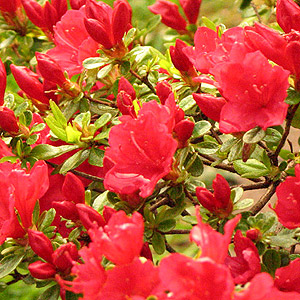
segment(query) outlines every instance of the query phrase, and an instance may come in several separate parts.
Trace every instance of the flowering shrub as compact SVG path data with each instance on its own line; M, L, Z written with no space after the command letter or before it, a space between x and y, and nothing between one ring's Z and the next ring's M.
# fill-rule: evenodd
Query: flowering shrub
M300 300L300 253L298 247L300 239L300 160L294 137L300 127L300 2L292 0L241 1L239 14L243 17L241 24L227 28L222 22L222 14L216 22L203 15L202 9L208 2L197 0L108 1L86 0L22 0L0 1L0 242L0 288L4 289L18 281L44 288L39 299L131 300ZM255 199L246 198L243 191L258 190L261 195Z

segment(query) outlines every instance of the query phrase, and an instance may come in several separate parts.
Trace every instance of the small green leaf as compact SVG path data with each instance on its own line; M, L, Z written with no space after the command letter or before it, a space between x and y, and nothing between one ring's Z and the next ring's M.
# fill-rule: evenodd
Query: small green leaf
M169 220L165 220L160 223L159 222L158 229L159 231L163 232L167 232L173 229L176 225L176 220L172 219L167 219Z
M58 284L52 286L42 293L37 300L46 300L44 299L51 300L57 300L59 298L60 292L60 288Z
M104 192L98 196L97 197L94 201L92 205L93 208L99 212L102 211L103 207L108 204L109 200L108 202L108 195L109 191L106 191Z
M263 263L266 267L270 274L274 274L277 268L279 268L281 265L281 259L280 255L276 250L272 249L268 249L264 254L262 258Z
M224 152L225 153L229 152L232 148L239 140L238 140L234 137L232 138L230 138L223 143L220 148L220 152Z
M195 123L195 125L192 136L193 138L197 138L202 136L208 132L212 126L211 125L208 121L202 120L200 121Z
M245 198L247 199L243 199L234 204L234 210L243 210L247 208L248 208L254 204L254 200L249 198Z
M44 218L41 224L40 224L38 229L41 231L45 231L43 230L50 226L54 219L56 214L56 212L54 208L50 208L46 213Z
M94 147L92 147L89 156L89 161L88 159L89 164L100 167L103 167L103 162L105 151L101 149Z
M184 193L183 186L181 185L177 185L175 186L170 188L167 192L171 199L175 200L180 198L183 194Z
M160 255L164 253L166 249L165 241L163 235L155 231L153 234L152 239L152 245L156 253Z
M200 143L194 145L194 146L198 152L202 154L209 155L216 153L219 149L219 145L217 143L211 142L202 142Z
M30 136L26 141L26 142L28 145L32 145L36 143L39 138L40 137L36 134L34 134Z
M185 112L190 109L195 105L196 105L196 104L195 100L194 100L192 95L190 95L186 97L181 100L179 104L179 107Z
M34 125L33 125L30 131L30 133L38 132L43 130L46 126L46 124L44 123L39 123Z
M243 137L243 141L248 144L253 144L258 142L262 140L266 135L266 131L259 127L255 127L245 133Z
M263 164L263 163L255 159L248 159L246 163L241 160L237 160L233 162L234 169L243 177L248 178L257 178L259 177L268 175L270 173L270 169Z
M50 100L49 102L51 110L53 114L56 121L60 124L62 128L65 128L67 125L67 121L65 117L62 112L61 112L59 108L54 101Z
M266 133L266 135L263 140L268 143L277 143L281 140L282 136L282 134L277 130L273 128L267 128Z
M0 262L0 279L5 277L15 270L22 260L25 255L24 253L18 254L14 253L4 257Z
M299 103L300 101L300 93L297 91L290 89L288 91L288 95L286 99L285 100L286 103L290 105L294 105Z
M216 31L216 24L212 21L206 17L204 15L201 19L204 25L209 28L213 30L214 31Z
M112 64L108 64L110 65L104 66L102 69L101 68L97 74L97 78L100 79L105 78L113 68L114 65Z
M65 145L57 147L46 144L40 144L33 148L29 155L32 157L34 157L40 160L47 160L61 155L68 152L79 148L79 146L75 145Z
M127 47L132 43L135 38L136 34L136 28L131 28L126 34L125 32L125 36L123 38L124 45Z
M235 187L237 188L233 188L231 191L230 197L233 203L234 203L238 202L241 198L243 194L244 191L243 188L239 187Z
M68 237L69 241L75 241L80 235L82 231L82 229L83 228L77 227L71 231Z
M95 69L106 65L112 61L106 57L92 57L85 59L83 62L83 67L89 70L91 69Z
M77 167L87 159L89 155L90 151L89 149L84 149L79 151L65 161L61 167L59 172L60 174L64 174L73 169Z
M104 126L111 120L112 116L110 113L106 113L101 116L101 117L96 120L94 124L96 129L102 128Z
M192 153L194 154L189 153L186 160L185 169L187 172L193 176L197 177L201 175L202 174L204 169L202 161L200 157L197 153Z
M292 246L297 244L298 242L297 240L293 238L295 236L295 232L287 229L283 229L280 233L275 236L270 236L269 238L271 245L272 245L284 248L288 248Z
M229 152L228 157L228 161L231 162L236 160L240 158L242 154L243 146L243 141L241 140L236 140L236 141L232 146Z

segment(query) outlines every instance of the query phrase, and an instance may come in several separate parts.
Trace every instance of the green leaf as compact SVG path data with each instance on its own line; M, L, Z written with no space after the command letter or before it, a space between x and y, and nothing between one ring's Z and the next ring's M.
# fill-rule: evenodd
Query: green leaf
M64 174L73 169L77 167L87 159L89 155L90 151L89 149L82 149L66 160L61 167L59 172L60 174Z
M290 105L294 105L299 103L300 101L300 93L297 91L290 89L288 91L288 95L286 99L285 100L286 103Z
M268 143L277 143L281 140L282 136L282 134L277 130L273 128L267 128L266 133L266 135L263 140Z
M109 191L106 191L104 192L98 196L97 197L94 201L92 205L93 208L99 212L102 211L103 207L108 204L109 200L108 202L108 195Z
M26 141L26 142L28 145L32 145L36 143L39 138L40 137L36 134L34 134L30 136Z
M211 142L202 142L200 143L194 145L194 146L198 152L202 154L209 155L216 153L219 149L219 145L217 143Z
M190 157L190 154L189 154L186 161L187 161L187 164L185 166L185 170L190 174L193 176L197 177L201 175L202 174L204 169L202 161L200 157L197 153L193 153Z
M267 249L262 258L263 263L266 267L269 272L273 275L275 273L276 269L280 267L281 265L281 257L279 253L276 250L272 249Z
M67 136L65 130L53 116L50 115L45 118L46 125L47 124L55 136L64 141L68 140L67 139Z
M104 126L111 120L112 116L110 113L106 113L101 116L101 117L96 120L94 124L96 129L102 128Z
M102 69L101 68L97 74L97 78L100 79L101 79L107 76L113 68L114 65L112 64L108 64L110 65L104 66Z
M158 229L159 231L163 232L167 232L173 229L176 225L176 220L172 219L167 219L169 220L165 220L160 223L159 222Z
M165 241L163 235L155 231L153 234L152 239L152 245L156 253L160 255L164 253L166 249Z
M38 229L41 231L45 231L43 230L50 226L54 219L56 214L56 212L54 208L50 208L46 213L43 220L41 224L40 224Z
M42 293L37 300L46 300L44 299L51 300L57 300L59 298L60 292L60 288L58 284L52 286Z
M30 133L38 132L43 130L46 126L46 124L44 123L37 123L39 124L35 124L34 127L33 125L30 131Z
M26 111L29 105L28 102L24 102L19 105L18 106L14 112L16 117L20 116L22 113Z
M292 122L292 126L296 128L300 128L300 108L299 106L293 118Z
M200 121L195 123L195 125L192 136L193 138L197 138L202 136L208 132L211 128L212 127L210 123L208 121L202 120Z
M105 131L103 131L97 135L94 139L94 141L98 141L109 137L109 133L111 128L106 129Z
M224 142L223 143L220 148L220 152L226 153L230 151L231 149L239 140L238 140L234 137L232 138L230 138Z
M69 241L75 241L80 235L82 231L82 229L83 228L77 227L71 231L68 237Z
M54 101L50 100L49 102L51 110L56 121L60 124L62 128L65 128L67 125L67 121L65 117L62 112L61 112L59 108Z
M249 198L245 198L247 199L243 199L234 204L234 210L243 210L247 208L248 208L254 204L254 200Z
M8 275L15 270L22 260L25 255L24 253L18 254L14 253L4 257L0 262L0 279L3 278Z
M213 30L214 31L216 31L216 24L212 21L206 17L204 15L201 19L204 25L209 28Z
M236 141L232 146L228 155L228 161L231 162L236 160L240 158L242 154L243 146L243 141L241 140L236 140Z
M184 193L183 186L181 185L177 185L175 186L170 188L167 192L171 199L175 200L180 198L183 194Z
M285 229L283 229L280 233L275 236L271 236L267 238L270 240L271 245L284 248L288 248L292 246L297 244L298 242L297 240L293 238L295 236L295 232L291 230Z
M263 129L259 127L255 127L245 133L243 137L243 141L248 144L252 144L256 143L260 141L265 137L266 133Z
M89 159L88 162L92 165L98 166L99 167L103 167L103 162L105 151L101 149L94 147L92 147L89 155Z
M124 76L128 74L129 70L130 72L131 65L129 61L125 61L123 62L122 62L120 70L122 75L124 75Z
M146 34L154 30L161 22L161 17L160 15L156 15L151 18L150 18L145 27L145 31L144 34Z
M124 35L123 40L125 47L127 47L132 43L135 38L136 34L136 28L131 28L126 34L125 32L125 37Z
M106 57L92 57L85 59L83 62L83 67L89 70L91 69L95 69L106 65L112 61L112 60Z
M255 159L248 159L246 163L241 160L237 160L233 162L234 169L243 177L248 178L257 178L259 177L268 175L270 173L270 169L263 164L263 163Z
M192 95L190 95L186 97L181 100L179 104L179 107L185 112L190 109L196 104L195 100L194 100Z
M238 202L241 198L243 194L244 191L243 188L239 187L235 187L237 188L233 188L231 191L230 197L233 203L234 203Z
M69 124L65 129L66 137L66 142L69 143L74 143L79 144L81 143L80 139L82 135L82 132L78 130L77 129L74 125L74 127Z
M77 145L65 145L57 147L46 144L42 144L35 146L30 153L30 157L34 157L40 160L47 160L61 155L68 152L79 148L79 146Z

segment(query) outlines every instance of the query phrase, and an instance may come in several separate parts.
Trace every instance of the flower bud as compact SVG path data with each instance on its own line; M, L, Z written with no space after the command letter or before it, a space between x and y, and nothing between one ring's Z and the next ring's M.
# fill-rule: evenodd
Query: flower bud
M79 257L78 255L78 251L75 244L70 242L69 243L61 245L59 248L54 251L53 256L53 262L56 267L61 271L64 272L68 271L67 272L71 269L73 265L73 261L77 261Z
M63 86L66 81L67 81L61 68L57 62L51 57L49 55L36 52L36 57L38 64L38 69L43 78L45 78L45 79L53 82L60 86Z
M0 105L2 106L4 103L4 97L6 85L6 72L5 67L3 63L0 58Z
M259 229L255 228L250 228L252 229L247 230L246 235L246 237L255 242L260 240L262 238L262 234Z
M19 131L19 127L17 119L15 116L14 112L10 109L6 107L0 107L0 128L1 128L5 131L13 135L17 134Z
M47 28L46 23L44 19L44 13L43 8L37 1L33 0L21 0L27 16L33 24L41 28Z
M213 180L213 184L214 194L205 188L201 187L196 187L196 195L200 204L211 212L216 215L220 218L224 218L228 217L231 213L233 208L233 204L230 196L231 192L230 187L228 183L222 175L217 174L215 179Z
M192 135L195 124L191 120L187 119L185 119L177 123L173 129L173 131L175 134L175 138L177 139L178 143L178 148L183 148L187 146L187 142L188 140L191 136Z
M202 0L179 0L180 4L182 7L187 18L189 22L189 23L194 24L196 23L198 18L200 7Z
M28 233L29 243L32 249L37 255L45 260L50 263L52 263L53 246L52 246L51 242L47 236L43 233L39 231L35 231L30 229L28 229Z
M164 81L158 82L156 86L156 89L157 95L159 98L162 104L164 105L169 96L172 92L172 89L170 84L165 80Z
M80 220L82 224L87 230L95 226L98 227L103 227L106 223L102 216L94 209L91 207L84 204L76 204L77 211L79 215Z
M32 276L38 279L46 279L53 278L56 273L56 269L55 268L52 264L48 263L45 263L40 261L36 261L28 266L28 270L29 270Z
M165 0L159 0L154 4L148 7L148 8L152 13L156 14L161 15L162 19L162 23L178 31L186 31L186 28L187 24L184 18L180 15L178 6L175 4L169 1Z
M277 1L276 12L277 22L284 31L286 33L290 32L293 29L299 31L300 31L300 7L292 0L279 0Z
M47 104L49 104L49 99L45 96L44 91L43 85L39 80L39 76L28 68L20 66L16 66L12 64L10 67L13 75L16 81L19 86L28 96L41 102Z

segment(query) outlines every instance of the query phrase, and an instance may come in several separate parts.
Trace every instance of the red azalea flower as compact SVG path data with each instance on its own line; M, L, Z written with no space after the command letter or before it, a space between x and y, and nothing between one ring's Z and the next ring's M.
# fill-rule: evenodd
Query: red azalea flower
M9 0L11 1L4 0L0 0L0 11L3 12L7 12L12 14L16 12L19 7L21 7L21 0Z
M139 195L144 198L148 197L153 191L158 180L162 178L170 172L175 151L177 147L177 143L172 137L167 124L172 117L168 108L158 104L155 100L144 104L136 120L128 116L122 116L120 119L122 123L113 127L110 132L109 141L110 147L106 149L105 158L109 160L115 165L106 173L104 183L106 189L122 194L131 194L139 190Z
M293 292L282 292L275 288L272 277L266 273L260 273L255 276L246 287L246 288L235 293L233 300L300 300L300 294Z
M299 31L300 31L300 7L292 0L278 0L277 2L276 9L276 13L277 21L281 28L287 33L291 31L293 29Z
M0 105L0 128L9 133L13 136L17 134L19 131L19 126L17 118L15 116L14 112L10 109L6 107L1 107Z
M213 186L214 194L205 188L201 187L196 187L196 195L200 203L207 209L214 214L221 218L227 218L231 213L233 208L233 204L230 198L231 191L228 183L222 175L217 174L215 179L213 181Z
M49 186L48 171L47 165L43 161L39 161L28 171L20 168L19 164L11 164L7 162L0 164L1 171L5 177L5 181L10 184L14 189L15 203L15 208L17 209L20 216L22 226L25 228L29 228L32 224L32 215L36 201L45 194Z
M4 97L6 86L6 72L5 67L1 59L0 60L0 105L1 107L4 103Z
M199 27L196 32L194 37L195 47L187 47L182 50L188 58L198 71L202 73L209 73L211 68L216 64L224 62L229 60L231 51L241 54L248 50L244 44L244 36L243 29L239 27L230 28L223 33L220 38L218 33L206 27Z
M253 278L256 274L260 272L261 268L259 254L257 249L253 242L248 238L243 236L240 230L238 230L235 235L234 240L235 249L236 257L226 257L225 263L229 268L233 277L235 284L244 284Z
M287 95L288 81L289 72L278 66L273 66L268 62L267 58L258 51L250 53L246 53L243 57L239 52L236 56L232 53L230 61L215 65L211 71L219 85L222 96L228 101L222 108L220 116L220 130L224 133L247 131L259 125L265 131L268 127L282 124L286 116L288 106L284 101Z
M100 44L106 49L110 49L114 47L122 49L124 46L122 40L124 35L131 27L131 21L132 11L130 6L126 0L118 0L114 2L114 7L113 9L108 5L103 2L97 2L93 0L88 0L86 4L86 17L84 21L85 25L87 31L94 40Z
M56 46L48 51L47 54L57 61L63 70L67 71L70 77L83 71L83 67L82 64L85 59L89 57L94 57L98 56L97 52L99 46L89 35L84 26L84 7L79 10L69 10L54 27L54 41Z
M234 219L230 220L225 224L224 229L225 234L223 235L212 228L210 225L203 223L199 211L199 206L196 213L197 213L198 224L192 228L190 235L190 240L195 242L199 246L201 250L201 257L207 257L213 260L217 263L223 263L228 254L228 247L231 241L232 234L234 229L239 221L241 217L240 215L236 216Z
M276 194L278 199L274 210L276 213L280 222L286 227L290 229L296 228L300 226L300 165L296 165L295 169L295 173L296 177L289 176L278 186L276 190Z
M278 268L275 273L275 279L274 283L277 288L282 291L289 292L290 292L294 291L300 293L300 258L297 258L289 263L289 265L284 267Z
M151 261L142 262L139 258L135 258L131 263L125 265L119 266L107 271L107 279L101 291L98 295L96 299L99 300L103 300L112 299L116 300L133 299L140 300L145 299L149 296L155 294L155 291L160 281L159 279L158 268L154 267Z
M102 228L93 228L89 230L89 234L91 237L93 244L100 249L103 255L114 263L119 265L122 264L129 264L135 257L139 257L139 255L143 246L143 237L144 225L142 216L136 212L131 217L127 217L124 211L119 211L111 216L107 225Z
M160 277L162 284L162 288L164 291L168 291L169 295L166 299L179 300L210 300L214 299L223 300L230 300L234 289L234 285L229 271L227 267L217 263L208 258L202 258L195 260L177 253L162 259L159 269Z
M300 77L300 64L298 58L298 54L300 50L300 32L292 30L289 34L282 36L276 31L262 24L256 23L254 27L245 27L246 39L247 43L255 50L259 50L269 59L273 61L277 64L281 66L285 69L290 71L297 78L295 83L296 89L300 89L297 85L298 81Z

